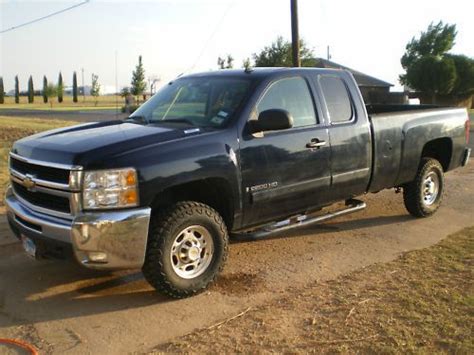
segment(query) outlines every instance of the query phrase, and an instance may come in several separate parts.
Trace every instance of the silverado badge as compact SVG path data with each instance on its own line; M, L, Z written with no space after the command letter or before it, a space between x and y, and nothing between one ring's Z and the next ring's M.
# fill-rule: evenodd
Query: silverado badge
M23 180L22 183L23 186L29 190L33 189L36 185L35 181L32 179L34 179L33 176L27 174Z

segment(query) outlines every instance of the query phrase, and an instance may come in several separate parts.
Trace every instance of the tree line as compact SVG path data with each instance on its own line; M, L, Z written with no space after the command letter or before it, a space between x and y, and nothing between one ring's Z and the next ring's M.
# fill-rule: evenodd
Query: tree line
M19 77L16 74L14 81L14 100L16 104L20 104L20 96L28 96L28 103L34 103L36 96L42 96L42 101L46 103L50 102L51 108L56 97L58 103L62 103L64 98L64 84L62 74L63 73L59 72L58 79L56 83L49 82L46 76L43 76L42 90L35 90L35 86L31 74L28 80L27 90L26 93L20 91ZM131 87L121 91L123 96L130 94L136 96L138 102L140 96L144 96L146 89L145 72L142 60L142 56L140 55L135 69L132 73ZM100 94L101 86L99 82L99 75L92 73L91 78L91 84L90 95L95 98L95 104L97 105ZM78 102L79 89L77 79L77 74L74 70L72 80L72 96L74 104ZM0 104L5 104L5 95L3 77L0 76ZM82 94L85 95L85 88L82 86Z
M62 103L64 99L64 84L62 74L63 73L59 72L57 83L49 82L46 76L43 76L42 90L35 90L35 86L31 74L28 80L27 90L26 93L20 91L19 78L17 74L14 79L14 100L18 105L20 101L20 96L27 96L28 100L28 103L34 103L35 99L35 96L42 96L42 102L52 104L54 98L57 98L58 103ZM78 93L79 93L77 81L77 74L74 70L72 82L73 82L72 89L73 102L78 103ZM5 102L5 97L3 77L0 77L0 105Z
M400 83L420 94L420 101L428 103L437 103L449 98L453 104L461 103L474 95L474 59L461 54L453 54L449 52L454 46L457 33L455 25L445 24L441 21L436 24L431 23L426 31L421 33L419 38L413 38L406 46L406 51L400 60L405 73L399 76ZM268 46L264 47L261 51L252 55L253 63L249 57L242 62L242 68L248 69L252 67L292 67L292 44L280 36ZM300 49L301 67L316 67L318 60L314 53L313 49L309 48L305 42L300 40ZM226 69L233 68L234 58L229 54L225 57L218 57L217 63L218 69Z

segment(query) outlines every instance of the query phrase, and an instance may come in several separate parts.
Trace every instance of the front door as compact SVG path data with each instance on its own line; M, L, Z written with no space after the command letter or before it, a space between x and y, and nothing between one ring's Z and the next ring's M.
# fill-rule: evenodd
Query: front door
M271 221L307 210L308 208L322 204L326 201L331 179L329 167L330 163L330 146L327 128L318 120L312 95L306 78L299 76L280 78L271 83L262 95L252 113L252 119L256 118L260 112L270 109L283 109L288 111L293 118L294 123L293 128L280 131L271 131L256 135L242 136L240 151L242 180L242 189L244 193L244 226L250 226Z

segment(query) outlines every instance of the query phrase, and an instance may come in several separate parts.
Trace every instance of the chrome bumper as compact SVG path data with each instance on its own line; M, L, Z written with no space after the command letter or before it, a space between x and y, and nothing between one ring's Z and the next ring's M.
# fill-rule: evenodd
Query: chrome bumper
M469 160L471 153L471 148L466 148L464 154L462 164L463 167L466 166L469 161Z
M88 268L99 269L116 269L139 268L144 264L151 210L150 208L140 208L128 210L104 212L84 213L74 216L72 220L58 218L36 212L20 203L9 188L6 193L5 200L7 211L7 216L10 223L22 233L28 236L54 240L71 244L77 261Z

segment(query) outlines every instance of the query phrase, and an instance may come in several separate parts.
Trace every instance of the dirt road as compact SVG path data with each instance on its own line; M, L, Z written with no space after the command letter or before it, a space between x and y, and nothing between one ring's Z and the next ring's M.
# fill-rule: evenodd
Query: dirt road
M145 353L161 344L200 328L207 327L253 306L264 304L297 288L319 280L327 280L374 263L391 261L405 251L429 247L449 234L474 224L474 162L472 159L468 167L449 173L446 180L447 188L443 206L434 217L422 220L411 218L404 209L401 195L388 191L362 197L369 207L362 212L313 227L294 231L275 238L256 241L236 242L231 245L229 261L222 277L208 292L186 300L171 300L157 295L145 282L139 272L98 273L82 269L70 262L51 261L37 262L29 259L23 254L19 245L7 230L3 215L0 224L0 337L17 337L29 341L46 353L92 353L111 354L129 352Z

